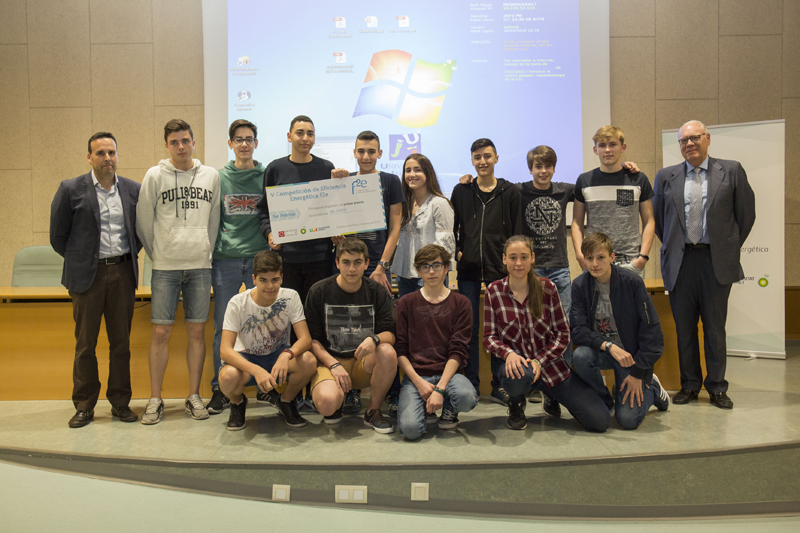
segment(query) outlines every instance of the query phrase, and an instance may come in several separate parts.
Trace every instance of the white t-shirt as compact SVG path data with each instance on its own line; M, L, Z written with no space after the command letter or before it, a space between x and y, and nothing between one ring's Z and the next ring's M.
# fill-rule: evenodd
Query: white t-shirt
M243 352L254 355L269 355L275 351L283 345L290 345L290 328L292 324L305 320L304 310L298 293L294 290L281 287L274 303L266 308L256 304L250 294L250 290L237 294L229 301L225 314L223 326L224 330L236 332L238 336L234 348L238 352Z

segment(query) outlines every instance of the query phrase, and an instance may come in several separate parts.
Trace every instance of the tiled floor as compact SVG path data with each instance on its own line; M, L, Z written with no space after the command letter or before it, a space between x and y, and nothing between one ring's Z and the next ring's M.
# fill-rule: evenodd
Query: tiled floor
M505 408L484 400L473 412L460 415L461 423L457 431L441 431L433 426L420 442L406 443L399 434L379 435L363 425L360 417L348 417L338 426L324 425L317 413L308 413L309 426L299 430L287 428L274 409L251 402L245 430L231 433L225 429L228 411L204 421L193 421L183 413L183 400L168 400L165 417L159 425L125 424L111 418L107 402L99 403L93 423L82 429L69 429L66 423L74 412L70 401L0 402L0 446L103 455L203 461L256 461L298 463L319 462L362 463L480 462L600 457L716 449L800 440L800 347L794 345L787 360L751 360L728 358L729 393L736 406L729 412L711 406L703 392L699 401L683 406L672 406L665 414L652 409L638 431L623 431L615 422L609 431L601 435L586 433L567 413L561 421L544 417L539 404L528 404L529 427L519 433L504 428ZM144 402L138 401L131 406L139 413L143 412Z

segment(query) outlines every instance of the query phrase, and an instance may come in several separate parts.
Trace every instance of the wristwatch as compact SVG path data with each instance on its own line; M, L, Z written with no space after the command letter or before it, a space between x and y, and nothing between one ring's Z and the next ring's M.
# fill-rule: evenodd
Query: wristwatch
M390 269L391 263L387 261L381 261L383 260L377 262L378 265L383 267L384 269L388 271Z
M380 338L376 335L372 334L370 338L372 339L375 344L376 349L377 347L381 342Z
M611 341L606 341L605 346L605 351L610 354L610 349L612 345L613 347L613 342Z

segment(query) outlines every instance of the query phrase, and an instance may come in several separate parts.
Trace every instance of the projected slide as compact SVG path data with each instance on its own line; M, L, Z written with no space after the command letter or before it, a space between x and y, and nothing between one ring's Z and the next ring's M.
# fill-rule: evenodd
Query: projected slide
M471 2L462 0L386 2L312 0L300 3L253 0L228 0L228 119L247 118L258 125L260 144L255 156L264 162L290 153L286 135L291 118L304 113L315 121L317 140L314 152L332 160L336 166L357 170L351 148L357 133L370 129L379 134L383 153L378 169L401 175L402 163L409 153L423 153L431 159L444 191L448 196L460 175L475 172L470 163L470 144L480 137L492 138L498 149L497 175L516 182L529 180L525 156L530 147L547 143L558 152L557 180L573 182L582 170L581 144L590 140L581 138L581 96L578 0L553 0L533 2Z

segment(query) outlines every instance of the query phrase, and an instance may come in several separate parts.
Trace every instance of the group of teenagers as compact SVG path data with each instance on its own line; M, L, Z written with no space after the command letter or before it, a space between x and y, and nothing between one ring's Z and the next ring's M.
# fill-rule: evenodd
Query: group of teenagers
M228 143L236 158L218 172L192 158L194 140L190 125L175 119L165 125L165 145L171 156L149 170L140 186L108 171L116 168L116 142L110 133L97 133L88 144L95 187L100 173L115 178L105 183L136 188L134 234L128 233L122 255L104 259L102 236L100 264L112 264L143 246L153 262L151 307L153 331L149 354L151 395L140 421L147 426L160 422L165 412L161 392L168 356L167 345L181 294L189 340L186 353L191 385L184 411L197 420L229 410L228 430L245 428L248 386L257 385L257 402L273 405L291 428L307 425L299 410L307 404L332 424L361 409L360 390L371 389L363 423L382 434L396 429L380 410L384 399L402 437L417 441L432 423L445 430L457 427L459 414L472 410L479 400L479 342L491 354L492 401L508 406L507 428L524 430L526 401L542 402L544 413L558 418L562 404L588 431L605 432L614 416L623 429L637 429L652 406L667 411L671 401L652 369L664 350L660 322L642 279L656 228L651 183L634 163L623 163L624 134L618 127L602 126L592 138L601 166L580 176L575 184L552 182L558 157L553 149L541 144L526 154L532 180L516 185L493 174L499 155L491 139L477 139L469 149L476 176L464 175L448 200L443 194L430 159L413 153L403 162L402 178L376 169L382 152L378 135L368 130L356 136L354 154L360 170L354 174L310 153L316 136L312 119L302 115L292 119L287 137L292 153L264 166L253 158L258 144L256 125L244 119L231 123ZM274 241L265 188L357 175L375 174L380 181L387 229L353 235L278 244ZM79 314L76 310L75 414L69 426L81 427L91 422L99 391L94 352L81 347ZM205 406L199 394L205 351L203 331L214 287L213 397ZM139 419L127 406L130 396L129 370L126 384L109 376L108 396L114 416L129 422ZM582 274L571 281L568 257L566 207L574 201L571 236ZM69 188L66 180L53 201L50 238L57 252L57 210ZM79 359L94 358L94 380L78 379ZM610 392L600 371L613 369L614 383ZM449 273L456 269L458 292L449 290ZM398 299L393 307L392 274L396 279ZM482 331L479 309L484 304Z

